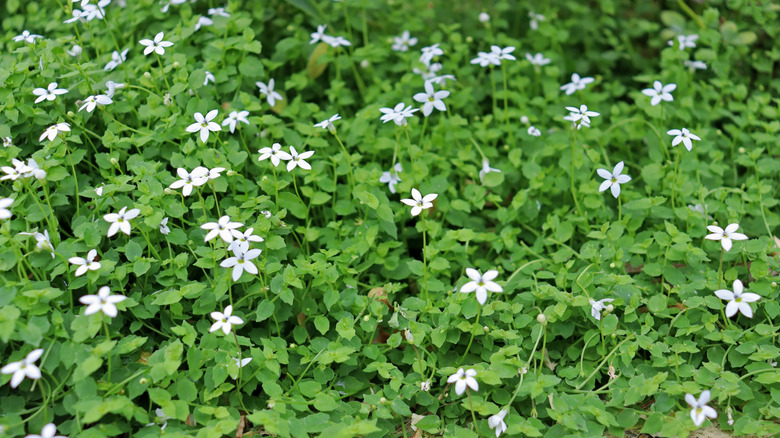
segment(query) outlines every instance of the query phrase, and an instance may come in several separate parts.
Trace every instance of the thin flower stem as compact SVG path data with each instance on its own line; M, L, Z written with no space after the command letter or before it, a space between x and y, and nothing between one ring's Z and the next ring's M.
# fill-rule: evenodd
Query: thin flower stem
M478 330L480 315L481 317L482 306L480 305L472 331L470 339L466 349L463 354L459 361L457 366L460 366L463 362L469 351L474 339L477 328Z
M574 179L575 166L576 144L576 130L572 127L572 132L570 144L571 153L570 176L570 186L575 206L578 212L579 216L584 217L582 210L578 201Z
M472 429L476 431L477 430L478 430L477 426L477 422L473 406L473 402L471 397L469 388L467 386L466 390L468 399L469 399L470 409L473 423L472 424Z
M424 267L424 275L423 284L425 293L424 294L425 300L427 305L430 305L428 286L427 277L427 263L426 248L427 242L426 238L425 215L426 215L424 211L421 215L421 221L423 240L423 246L422 250Z
M350 154L348 152L345 146L338 135L334 133L334 136L337 140L347 161L349 168L350 187L350 191L353 192L355 184L354 179L353 171L352 167L353 167Z
M151 242L148 235L144 229L140 227L139 228L139 229L147 243L147 244L151 251L157 258L160 262L162 266L163 262L162 258L158 252L155 247Z
M200 194L200 190L197 190L198 195L199 197L203 212L204 216L204 219L209 216L208 215L207 210L205 205L205 201L201 193Z
M404 128L404 129L408 142L408 147L411 165L410 172L411 175L414 175L414 159L412 151L412 145L409 134L408 129L408 127L405 123Z
M275 208L278 212L279 206L278 196L279 198L278 190L278 183L277 179L276 166L274 166L272 170L273 170L274 180L275 200Z
M575 388L575 390L579 390L595 375L612 355L626 342L634 337L635 333L631 332L628 336L612 349L610 353L600 362L598 366L594 368L594 369L588 377Z
M423 124L420 136L420 140L418 142L421 146L423 145L423 141L427 126L428 122L428 117L424 117Z
M496 93L496 89L495 80L493 73L493 67L491 64L488 71L488 75L490 76L491 87L492 93L491 95L492 99L492 111L494 118L497 111Z
M46 185L42 180L41 185L44 190L44 195L45 199L50 211L55 227L54 227L52 236L54 246L58 245L60 241L59 230L58 225L58 221L51 203L49 192L47 184ZM74 176L75 179L75 173Z
M543 337L541 353L539 370L539 374L541 374L541 370L543 362L544 362L546 345L547 335L547 325L544 325L542 330L543 332Z
M619 217L618 221L622 223L622 199L619 195L618 199L618 203Z
M718 280L718 289L722 289L722 269L724 253L724 249L721 245L720 259L719 259Z
M71 169L73 173L73 177L75 189L75 196L74 196L76 203L76 217L80 216L80 201L78 181L78 175L76 171L72 156L69 149L66 144L66 151L68 155L70 161Z
M674 210L676 202L676 194L678 190L677 188L678 178L678 169L679 163L682 147L678 147L677 153L675 157L674 171L673 182L672 191L671 189L672 194L671 198L672 210Z
M209 184L209 185L212 190L218 215L220 217L222 216L220 210L218 200L218 198L213 184Z
M107 317L106 315L101 313L101 317L102 321L105 331L107 342L111 340L109 328L105 318ZM111 361L111 350L109 350L108 355L108 382L110 383L112 379L111 378L111 368L112 370Z
M424 375L423 370L424 370L423 366L423 362L420 354L418 349L417 348L413 343L412 346L415 351L416 356L417 356L419 367L419 372L421 376L421 382L424 378Z
M543 333L541 330L538 335L533 348L526 363L524 368L527 368L533 359L535 353L539 343L542 337ZM520 381L512 397L507 405L511 405L514 400L518 394L522 385L523 380L525 373L521 367L520 374Z
M508 91L507 78L506 63L502 62L501 64L502 68L503 88L503 97L504 109L503 113L504 123L507 131L510 137L510 141L514 144L514 132L511 128L509 124L508 103Z
M22 278L27 279L29 274L27 273L25 268L22 263L22 257L20 248L17 246L19 244L15 241L14 241L10 233L10 222L5 222L9 224L8 227L3 226L2 228L8 240L13 248L17 262L16 264L17 268L17 274L21 280Z
M48 215L37 194L33 189L31 184L25 179L24 184L37 204L53 232L53 237L57 236L58 239L58 228L56 224L56 218L53 218L54 211L52 210L49 212L52 213Z
M158 61L158 66L160 70L162 76L166 85L166 87L169 94L171 89L164 71L163 64L160 55L155 52L155 55Z

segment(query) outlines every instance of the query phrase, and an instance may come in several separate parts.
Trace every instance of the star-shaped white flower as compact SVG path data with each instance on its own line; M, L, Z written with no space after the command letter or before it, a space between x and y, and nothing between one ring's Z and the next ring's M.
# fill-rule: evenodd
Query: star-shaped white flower
M699 36L695 34L690 35L678 35L676 38L679 44L679 50L683 51L687 48L696 48L696 42ZM667 42L669 46L674 46L674 39Z
M311 167L308 162L304 161L306 159L310 157L314 154L314 151L308 151L298 154L296 150L293 146L290 146L290 159L287 164L287 171L290 172L296 167L299 167L306 170L311 170Z
M611 298L602 299L597 301L591 298L590 297L589 302L591 306L591 313L593 317L597 320L601 320L601 312L607 308L606 304L615 300Z
M166 217L162 219L160 225L159 223L159 228L160 232L164 235L168 235L170 233L170 229L167 224L169 219L170 218Z
M259 236L253 235L253 228L251 227L244 232L239 231L235 229L231 230L231 232L233 235L234 239L228 247L228 251L233 251L234 253L239 250L243 252L247 252L249 250L251 242L262 242L265 240Z
M484 305L487 299L488 291L496 293L503 292L503 288L493 281L498 275L500 273L496 270L489 270L482 274L477 270L472 268L466 268L466 274L472 280L462 286L460 290L461 293L468 293L475 292L477 301L482 305Z
M107 286L103 286L99 290L97 295L87 295L83 296L78 300L82 303L88 305L87 309L85 311L85 315L90 315L101 311L106 315L113 318L117 316L118 312L117 308L115 304L124 301L127 297L118 294L116 295L111 295L110 290Z
M54 423L49 423L44 426L41 431L41 435L33 434L28 435L24 438L68 438L61 435L56 435L56 427Z
M222 7L219 7L215 8L209 8L207 13L211 16L215 16L230 17L230 13L225 10L226 9Z
M51 82L47 88L37 88L32 91L34 95L39 96L33 103L38 103L44 100L50 101L54 101L58 95L69 93L67 89L59 89L57 82Z
M69 258L69 262L74 265L78 266L75 273L75 276L78 277L84 274L89 270L95 271L101 268L101 264L95 260L97 253L96 249L93 249L88 252L86 259L81 257L73 257Z
M478 52L477 57L470 61L471 64L478 64L482 67L487 67L491 65L500 65L500 57L496 53L490 52Z
M658 104L662 101L673 101L673 97L670 93L675 90L677 85L673 83L665 85L663 85L660 81L656 80L653 84L653 88L642 89L642 93L650 97L651 97L651 105L654 106Z
M310 34L311 38L310 44L314 44L322 40L327 35L324 33L327 26L325 25L318 25L317 30L317 31Z
M541 131L537 128L532 125L528 128L527 132L529 135L537 137L541 136Z
M418 111L418 109L414 108L410 105L407 107L404 102L400 102L393 108L384 107L379 109L383 114L380 118L384 124L391 120L399 126L406 126L407 122L406 118L412 117L414 112Z
M742 282L738 279L733 282L733 292L725 289L717 290L715 291L715 295L719 298L725 301L728 301L725 311L726 316L730 318L735 315L738 311L748 318L752 318L753 314L752 308L750 307L749 303L757 301L762 297L756 293L744 292L744 287Z
M328 129L330 133L336 135L336 129L333 123L334 122L341 119L338 113L328 119L320 122L314 125L314 127L319 127L323 129Z
M394 194L396 193L395 186L397 183L401 182L401 178L398 174L403 171L401 163L396 163L394 167L391 171L384 171L379 180L380 183L387 183L390 192Z
M277 167L281 160L285 160L286 161L292 159L292 156L286 152L281 150L281 144L277 143L273 143L272 147L265 147L259 150L260 156L258 161L263 161L270 158L273 165Z
M0 168L6 175L0 177L0 180L10 180L14 181L20 178L25 178L27 173L32 170L22 161L14 158L12 160L13 167L9 166L4 166L0 167Z
M667 131L667 134L675 136L672 142L672 146L675 146L682 142L688 151L692 151L692 140L701 141L700 137L694 134L689 132L687 128L680 129L674 129Z
M214 23L212 19L208 17L202 16L200 16L197 21L194 27L194 31L198 31L201 27L206 26L210 26ZM205 82L204 85L206 85Z
M104 220L111 224L107 233L107 237L111 237L117 233L117 231L122 231L125 235L130 235L131 231L131 225L129 221L140 215L140 210L136 208L131 209L127 212L127 207L123 207L118 213L111 213L104 215Z
M488 424L490 429L495 429L496 437L498 438L502 433L506 432L508 427L504 421L504 419L508 413L508 408L503 408L498 414L490 416L488 419Z
M217 321L209 328L209 332L213 332L221 329L226 336L230 333L232 325L244 324L244 321L239 317L232 315L233 310L232 305L228 305L223 312L211 312L210 316Z
M582 90L586 88L587 84L594 82L594 77L580 77L577 73L573 73L571 77L571 82L560 87L561 90L564 90L566 95L570 95L574 93L579 90Z
M697 60L684 60L683 63L686 67L688 67L690 71L701 70L706 70L707 66L705 62Z
M60 132L69 132L71 131L69 123L62 122L48 127L39 138L39 141L43 141L44 138L48 138L51 142L58 136Z
M12 388L17 388L24 378L25 377L32 379L41 379L41 374L40 370L34 363L43 355L43 349L39 349L32 350L22 361L12 362L4 366L0 371L3 374L12 374L10 382Z
M427 209L433 207L432 201L436 199L438 195L434 193L426 195L423 197L420 192L416 188L412 188L411 192L412 196L412 199L401 199L401 202L407 205L412 207L411 212L411 216L416 216L420 214L423 209Z
M32 44L34 43L36 39L41 39L44 37L41 35L35 34L31 34L28 30L24 30L22 34L13 37L13 41L17 42L24 41L27 43Z
M600 184L599 191L602 192L611 188L611 192L616 199L620 193L620 184L626 183L630 181L631 177L625 174L621 174L624 167L624 162L622 161L617 163L612 172L605 169L597 169L597 174L606 180Z
M274 90L275 83L274 79L270 79L267 85L264 83L259 81L254 84L259 88L260 94L266 97L267 101L271 107L274 107L277 100L283 100L282 95Z
M33 236L36 240L36 250L41 251L46 250L50 251L52 258L55 258L54 249L49 236L48 230L44 230L44 233L34 232L33 233L21 232L18 234L23 235L28 235ZM2 215L0 215L0 219L2 219Z
M419 59L420 62L426 65L429 65L435 56L444 55L443 49L439 48L439 42L430 46L421 48L422 53Z
M204 185L208 180L208 169L201 166L194 169L190 174L183 168L178 168L177 173L180 179L171 184L168 188L175 189L182 188L182 193L185 197L190 195L194 187L198 187Z
M247 118L249 111L243 110L241 112L233 111L229 114L227 118L222 121L222 126L229 126L230 132L234 133L236 127L239 121L248 125L250 124Z
M126 61L126 57L129 49L125 49L121 52L115 51L112 52L112 59L108 62L104 68L105 71L112 71L121 64Z
M112 99L117 90L125 88L128 85L125 83L118 83L110 80L106 82L107 91L106 91L105 95Z
M430 81L426 81L424 85L425 91L424 93L418 93L413 96L414 100L423 104L422 111L425 117L430 115L434 108L445 113L447 109L442 99L446 98L450 95L450 91L444 90L434 91L433 85Z
M409 47L416 45L417 41L417 38L411 37L409 30L404 30L400 36L393 37L394 42L391 48L392 50L397 51L404 52L408 51Z
M490 165L489 160L485 158L482 162L482 168L479 172L479 177L481 182L483 182L483 179L485 175L492 172L501 173L502 171L498 169L490 167Z
M448 377L447 382L450 383L455 383L455 392L460 396L468 387L475 391L479 391L479 385L475 378L477 372L473 369L464 370L463 368L459 368L457 372Z
M167 41L163 40L164 36L164 32L160 32L153 38L155 40L143 39L138 42L145 47L144 51L144 55L148 55L154 51L157 55L164 55L165 51L165 48L172 46L174 43Z
M87 112L92 112L98 105L102 105L101 106L110 104L114 101L110 97L104 94L88 96L85 100L83 104L78 111L80 112L86 108Z
M548 64L552 61L549 59L544 57L543 53L537 53L534 55L529 54L531 53L526 53L525 57L533 66L540 67Z
M238 281L244 271L253 275L258 275L258 270L255 264L251 260L255 259L261 254L262 250L258 249L251 249L245 252L240 248L234 248L233 252L234 256L227 258L220 263L220 266L227 268L232 267L232 277L233 281Z
M571 112L568 116L564 117L564 120L572 121L579 131L583 126L588 127L590 126L590 117L596 117L600 115L600 113L592 111L589 111L587 105L581 105L580 108L574 107L566 107L566 109Z
M705 417L712 419L717 418L717 412L711 407L707 405L711 397L710 390L704 390L701 394L698 400L690 393L685 395L685 400L691 407L691 418L696 426L700 426L705 421Z
M222 131L220 125L212 121L218 114L218 110L215 109L208 112L205 117L199 112L194 113L194 117L196 122L190 125L185 130L192 133L199 132L201 141L204 143L209 139L210 132Z
M732 247L732 240L746 240L749 238L744 234L736 232L739 227L738 223L729 224L725 229L723 229L715 225L706 226L707 228L712 234L705 236L705 239L712 240L720 240L722 247L725 251L729 251Z
M13 198L0 198L0 220L8 219L13 215L8 208L13 204L14 200Z
M506 47L502 48L496 45L491 45L491 52L500 60L516 60L515 56L510 54L515 50L515 47L511 46Z
M233 240L232 230L243 226L243 223L231 222L229 216L224 215L216 222L212 222L201 225L201 228L209 231L204 238L204 241L208 241L219 235L222 240L227 243L231 243Z

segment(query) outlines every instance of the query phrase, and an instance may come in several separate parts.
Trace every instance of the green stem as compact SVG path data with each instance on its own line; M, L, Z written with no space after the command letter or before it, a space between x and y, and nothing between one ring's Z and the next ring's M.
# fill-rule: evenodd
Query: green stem
M473 402L471 397L469 388L467 386L466 390L468 399L469 399L470 408L473 424L472 422L472 426L473 430L477 431L478 430L477 426L477 422L473 406Z
M155 55L158 61L158 66L160 70L162 76L166 85L166 87L169 93L171 88L168 81L164 71L163 64L160 55L155 52Z
M423 240L423 246L422 251L424 267L424 277L423 281L425 302L428 306L431 304L429 298L428 286L427 277L427 262L426 249L427 243L426 236L425 217L426 213L423 211L421 214L421 221Z
M635 333L632 332L622 341L611 350L611 351L600 363L583 382L578 385L574 390L579 390L597 373L606 362L619 348L621 346L626 342L634 337Z
M480 305L477 315L476 320L473 326L471 336L467 348L462 356L458 362L458 367L462 364L469 351L474 339L477 330L479 326L479 320L481 315L482 307Z

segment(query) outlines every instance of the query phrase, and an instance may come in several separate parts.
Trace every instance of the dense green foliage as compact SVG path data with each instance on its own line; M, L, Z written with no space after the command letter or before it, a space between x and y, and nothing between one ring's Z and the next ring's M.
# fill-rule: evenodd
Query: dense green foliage
M106 18L63 23L80 3L3 1L0 55L0 147L0 198L13 198L9 218L0 221L0 367L17 362L39 347L41 377L11 385L13 370L0 375L0 435L22 437L54 423L59 434L73 437L156 436L180 437L264 436L495 436L495 415L506 407L506 436L602 436L636 428L661 436L686 436L697 428L684 395L711 390L716 426L733 434L780 435L778 262L779 114L780 6L769 1L650 2L612 1L490 2L397 0L184 2L167 6L147 0L105 5ZM443 52L430 61L455 78L434 85L447 91L446 112L414 113L407 124L382 123L380 108L392 108L424 91L419 49L438 43ZM220 237L205 241L205 225L225 215L260 237L256 276L219 265L234 254ZM257 151L275 144L310 152L311 169L276 167ZM503 293L489 292L483 306L473 293L458 293L470 281L465 269L495 270ZM248 110L248 122L210 131L206 142L186 128L214 109L218 125L233 111ZM733 316L714 290L732 290L735 279L761 298ZM125 297L113 318L79 302L104 287ZM176 169L226 169L184 196ZM748 237L726 252L705 227L733 223ZM632 181L621 184L619 197L603 190L597 169L611 170L621 161ZM461 368L475 370L479 388L460 395L446 381ZM517 47L510 58L488 67L470 62L493 45ZM676 84L672 100L653 105L643 91L657 81ZM599 114L580 130L564 119L566 108L584 105ZM439 196L417 216L402 201L414 189ZM128 235L104 218L124 208L139 210ZM87 97L105 93L108 80L123 84L108 104L80 110ZM140 41L160 32L174 45L145 57ZM309 37L321 25L352 44L335 48ZM212 314L230 307L242 323L215 329ZM37 103L33 90L53 82L69 92ZM700 138L689 151L666 131L685 127ZM392 50L393 38L407 29L419 41L406 52ZM15 173L13 159L34 160L46 176ZM574 73L596 80L571 95L561 90ZM282 95L272 108L254 83L258 81ZM392 193L382 176L398 162L402 168ZM128 49L125 62L105 70L113 51ZM534 67L524 56L541 52L551 63ZM338 113L334 133L313 125ZM48 127L67 122L70 130L41 137ZM695 34L694 47L680 47L678 36ZM44 38L15 41L25 29ZM594 313L591 300L613 299ZM71 257L86 258L81 274ZM496 171L480 174L485 159ZM222 5L230 17L208 10Z

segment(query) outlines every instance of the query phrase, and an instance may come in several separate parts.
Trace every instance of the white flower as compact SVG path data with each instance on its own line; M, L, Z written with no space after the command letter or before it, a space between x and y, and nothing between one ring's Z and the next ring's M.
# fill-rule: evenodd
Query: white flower
M475 391L479 391L479 385L475 378L477 372L473 369L464 370L463 368L459 368L456 373L448 377L447 382L450 383L455 383L455 391L459 396L466 390L467 386Z
M314 44L322 40L326 36L324 32L327 26L325 25L319 25L316 32L311 33L311 38L310 44Z
M226 170L225 168L221 167L216 167L212 169L206 169L207 176L207 180L211 180L219 178L221 176L221 172Z
M0 220L8 219L13 215L8 208L13 204L14 200L13 198L0 198Z
M104 286L99 289L98 295L87 295L83 296L78 300L82 303L88 305L87 309L85 311L85 315L90 315L101 311L106 315L113 318L117 316L118 311L115 304L124 301L127 297L118 294L116 295L111 295L108 286Z
M204 16L200 16L194 27L194 31L198 31L202 26L209 26L213 25L213 20L210 18Z
M666 134L675 136L672 142L672 146L675 146L682 142L688 151L692 151L692 140L700 141L701 140L697 135L690 133L687 128L682 128L681 130L677 129L668 130Z
M229 126L230 132L233 134L238 122L240 122L249 125L247 117L249 115L249 111L243 110L239 112L235 111L231 112L226 119L222 121L222 126Z
M407 124L406 118L411 117L414 112L419 111L415 107L414 110L410 104L407 108L404 102L400 102L393 108L380 108L380 112L384 114L379 118L385 123L392 120L399 126L406 126Z
M560 87L561 90L564 90L566 95L570 95L576 92L576 91L585 89L587 85L593 82L595 78L589 77L585 77L581 78L577 73L573 73L571 77L571 82Z
M426 65L424 71L416 67L413 68L413 73L420 75L424 81L428 81L435 77L437 72L438 72L443 68L442 64L438 63L433 63L429 65Z
M430 115L434 108L444 112L447 110L446 106L442 100L450 95L450 92L446 90L442 90L434 92L433 84L427 80L424 85L425 93L418 93L413 96L414 100L423 104L422 111L425 117Z
M642 89L642 93L650 97L651 97L651 105L654 106L658 104L662 101L673 101L673 97L670 93L675 90L677 85L673 83L665 85L663 85L660 81L656 80L653 84L653 88Z
M0 180L10 180L14 181L21 177L26 177L25 175L31 170L23 161L13 158L12 161L13 167L8 166L4 166L0 168L6 175L0 177Z
M482 182L485 175L492 172L496 172L500 173L502 172L501 170L490 167L489 160L487 159L483 159L482 164L482 168L479 172L479 177L481 182Z
M632 180L630 176L621 174L624 167L624 162L622 161L617 163L612 173L605 169L597 169L597 174L606 180L600 185L599 190L601 192L611 188L611 192L616 199L620 193L620 184L626 183Z
M221 130L220 125L212 121L218 114L218 110L216 109L208 112L205 117L201 113L197 112L194 115L196 122L190 125L185 130L192 133L199 132L201 141L204 143L209 139L210 132L216 132Z
M439 42L430 46L421 48L422 53L419 59L420 62L428 66L435 56L444 55L443 49L439 48Z
M596 117L601 114L593 111L589 111L587 105L581 105L580 108L572 107L566 107L566 109L571 112L568 116L564 117L564 120L572 121L579 131L582 126L589 127L590 125L590 117Z
M245 322L239 317L232 315L233 310L232 305L228 305L223 312L211 312L210 316L217 321L209 328L209 332L213 332L221 329L226 336L230 333L232 324L233 325L243 324Z
M27 435L25 438L68 438L61 435L56 435L56 426L52 423L47 423L42 429L40 435L34 434Z
M43 141L44 138L48 138L51 142L57 137L60 132L69 132L71 131L69 123L62 122L64 123L58 123L47 128L39 138L39 141Z
M274 107L277 100L283 100L283 96L274 90L275 83L274 79L270 79L267 85L264 83L259 81L255 83L259 90L261 95L266 96L268 104L272 107Z
M438 85L445 86L446 86L446 81L449 80L455 81L456 79L454 75L446 74L444 75L435 76L429 77L428 76L427 81Z
M112 99L114 95L117 90L127 87L127 83L118 83L110 80L106 82L107 91L106 91L105 95Z
M72 257L68 259L70 263L78 266L75 273L75 276L78 277L84 274L89 270L95 271L101 268L101 264L95 260L97 253L96 249L93 249L88 252L86 259L79 257Z
M487 23L489 20L490 22L490 15L483 11L478 16L478 20L482 23Z
M738 279L733 282L733 292L728 290L723 289L715 291L715 295L719 298L728 302L725 311L726 316L730 318L735 315L738 311L748 318L752 318L753 313L749 303L758 301L761 297L757 293L744 292L744 287L742 282Z
M478 52L477 57L470 61L471 64L478 64L482 67L487 67L491 65L500 65L500 59L497 54L492 52L488 53L484 52Z
M105 71L112 71L126 60L126 56L129 49L126 49L121 52L113 51L112 55L112 60L108 62L104 68Z
M502 48L496 45L491 45L491 53L495 55L499 60L516 60L515 56L510 54L515 50L515 47L511 46L506 47Z
M103 188L103 186L101 186L94 189L95 193L99 196L102 196Z
M36 250L42 251L43 250L47 250L51 252L52 259L55 257L53 246L49 237L48 230L44 230L44 234L37 232L32 233L22 232L18 234L24 235L28 235L33 236L36 240Z
M27 170L24 174L20 175L25 178L33 177L39 180L45 179L47 175L47 172L39 167L37 163L34 159L29 159L26 166Z
M162 423L161 431L167 427L167 420L172 418L164 414L163 408L156 408L155 413L156 418L154 423L145 424L148 426L153 426L158 423ZM166 9L170 4L169 2L166 6Z
M174 189L183 188L182 193L185 197L190 195L194 187L198 187L204 185L208 180L208 169L202 166L196 168L190 174L183 168L178 168L177 171L180 180L176 181L169 186L170 189Z
M130 220L135 218L140 214L140 210L136 208L126 211L127 207L123 207L118 213L112 213L104 215L104 220L111 223L106 237L111 237L117 233L117 231L122 231L125 235L130 235L131 229Z
M529 25L532 30L538 30L538 22L541 21L545 21L545 16L536 13L532 11L529 11L530 22Z
M608 303L614 301L614 299L608 298L603 299L597 301L591 298L590 297L589 302L591 306L591 313L593 317L597 320L601 320L601 312L608 307L603 303Z
M332 47L337 48L343 46L351 46L351 42L346 39L342 36L338 36L334 37L326 35L321 39Z
M423 197L420 192L416 188L412 188L411 193L413 199L401 199L401 202L407 205L412 207L411 214L412 216L416 216L420 214L423 209L428 209L434 206L433 205L432 201L436 199L438 195L434 193L426 195Z
M693 34L691 35L678 35L676 38L679 44L679 50L684 50L687 48L695 48L697 39L699 35ZM674 39L667 42L669 46L674 46Z
M534 55L529 54L531 53L526 53L525 57L531 64L538 67L546 65L552 61L549 59L544 57L543 53L537 53Z
M341 119L342 118L338 115L340 114L334 114L336 115L332 116L328 119L320 122L314 125L314 127L319 127L323 129L328 129L331 133L335 135L336 133L336 129L333 123L333 122Z
M705 239L712 240L720 240L722 247L725 251L729 251L732 246L732 240L746 240L749 238L744 234L735 232L739 229L739 223L733 223L727 226L725 230L715 225L706 226L707 228L712 234L705 236Z
M267 210L263 210L259 212L265 217L270 219L270 218L272 215L273 214L269 211Z
M207 13L211 16L215 16L230 17L231 15L222 7L219 7L215 8L209 8Z
M13 139L10 137L4 137L3 139L2 137L3 147L9 147L13 145Z
M241 227L244 224L236 222L231 222L229 216L224 215L216 222L211 222L201 225L201 228L209 231L204 238L204 241L208 241L219 235L223 241L229 243L233 241L233 235L231 230Z
M18 42L23 41L23 40L27 43L31 44L35 42L36 39L41 39L44 37L41 35L35 34L31 34L28 30L24 30L22 34L13 37L13 41Z
M163 40L164 36L164 32L160 32L155 36L153 41L148 39L143 39L138 42L142 45L146 46L144 50L144 55L148 55L154 51L157 55L164 55L166 47L171 47L174 43L167 41Z
M112 103L113 101L110 97L104 94L100 94L98 95L88 96L85 100L83 105L79 108L79 112L86 108L87 112L91 112L95 109L97 105L107 105Z
M221 262L219 266L228 268L233 266L232 275L233 281L238 281L244 271L250 274L254 275L258 274L258 269L251 260L255 259L261 254L262 250L258 249L252 249L245 252L239 246L233 249L234 256L226 259Z
M168 235L170 233L170 229L167 225L169 219L170 218L166 217L162 219L160 225L159 223L159 228L160 232L164 235Z
M487 299L487 292L490 291L496 293L503 292L503 288L493 281L498 275L500 273L496 270L488 270L482 275L478 270L471 268L466 268L466 274L472 280L462 286L460 290L461 293L468 293L475 292L477 301L482 305L484 305Z
M705 417L712 419L717 418L717 412L706 404L710 401L711 395L709 390L705 390L701 394L698 400L691 394L685 394L685 400L691 407L691 418L696 426L700 426L705 421Z
M56 99L57 95L60 95L68 93L68 89L58 89L58 84L55 82L51 82L47 89L41 88L37 88L33 90L33 95L39 96L34 103L38 103L44 100L53 101Z
M208 85L209 82L214 83L215 83L215 77L211 72L207 71L205 71L205 77L203 85L205 86Z
M396 163L394 167L391 171L384 171L379 180L380 183L387 183L390 192L394 194L396 193L395 186L398 183L402 181L398 174L403 171L401 163Z
M528 128L527 132L529 135L534 136L536 137L541 136L541 131L537 128L532 125Z
M298 154L296 150L293 146L290 146L290 159L287 164L287 171L290 172L296 167L299 167L306 170L311 170L311 166L304 160L310 157L314 154L314 151L308 151Z
M705 62L696 60L684 60L683 62L685 66L689 68L692 71L699 69L703 70L707 70L707 66Z
M234 252L238 251L245 252L249 250L250 246L250 242L263 242L264 240L262 237L253 235L253 228L250 227L243 233L235 229L231 230L232 235L233 234L234 239L228 247L228 250Z
M410 37L410 33L408 30L404 30L400 36L393 37L394 43L391 48L395 51L405 52L408 51L409 47L416 45L417 41L417 38Z
M496 437L498 437L507 430L507 426L504 420L508 412L508 408L503 408L499 413L488 418L488 424L490 429L495 429Z
M11 387L14 388L18 387L24 378L25 377L32 379L41 379L41 374L40 370L34 363L43 355L43 349L38 349L31 351L22 361L12 362L4 366L0 371L3 374L13 374L10 381Z
M270 158L273 165L277 167L281 159L282 160L291 160L292 156L285 152L281 150L281 145L278 143L274 143L271 148L265 147L257 151L261 154L258 161L263 161L266 159Z
M71 49L66 52L66 53L72 57L76 57L80 56L82 52L82 48L78 45L74 45Z

